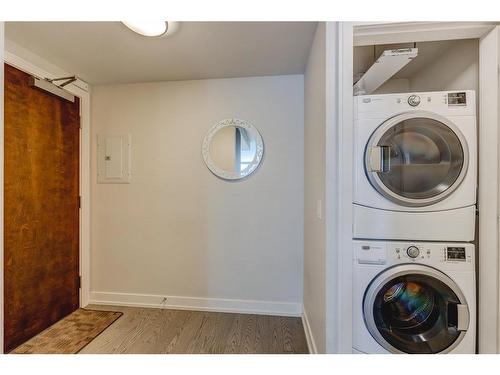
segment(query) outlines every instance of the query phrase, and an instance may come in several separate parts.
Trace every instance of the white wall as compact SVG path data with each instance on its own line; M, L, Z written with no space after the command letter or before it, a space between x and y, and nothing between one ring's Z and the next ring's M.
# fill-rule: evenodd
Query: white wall
M410 87L411 91L433 91L460 90L469 89L478 92L479 86L478 80L479 74L479 41L475 39L453 41L446 51L431 63L427 65L417 72L410 80Z
M97 302L116 301L156 305L162 302L161 296L178 296L182 298L168 298L165 304L205 308L209 305L266 312L300 314L302 300L304 187L303 178L304 95L302 75L281 76L101 86L92 89L92 212L91 297ZM205 165L201 153L201 144L206 132L218 121L230 117L242 118L254 124L262 135L265 146L263 163L254 175L241 182L225 182L212 175ZM96 134L114 132L132 134L132 182L128 185L96 184Z
M324 211L325 193L325 163L326 159L325 148L326 124L326 28L324 23L319 23L311 49L304 78L305 113L304 144L304 292L304 310L309 327L310 340L320 354L326 351L325 324L326 314L325 295L325 229L324 212L318 217L318 203L320 207L320 211Z

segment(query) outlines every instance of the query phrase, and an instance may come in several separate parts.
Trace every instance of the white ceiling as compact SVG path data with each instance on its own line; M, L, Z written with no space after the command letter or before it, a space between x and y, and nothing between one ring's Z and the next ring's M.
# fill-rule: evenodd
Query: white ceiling
M316 27L316 22L181 22L177 32L170 37L148 38L135 34L119 22L7 22L5 29L6 38L71 73L75 73L90 84L103 84L233 77L244 76L274 75L303 73Z

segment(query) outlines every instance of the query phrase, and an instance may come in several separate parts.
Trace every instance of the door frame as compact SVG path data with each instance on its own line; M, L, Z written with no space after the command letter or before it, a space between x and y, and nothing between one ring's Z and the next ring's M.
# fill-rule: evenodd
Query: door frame
M325 155L326 159L325 184L325 219L326 231L325 258L326 325L326 353L352 353L352 251L353 247L352 216L353 174L353 95L352 75L353 69L353 54L344 51L352 51L353 37L353 28L350 22L326 22L326 134Z
M352 67L353 45L397 43L420 41L464 39L479 39L479 103L478 124L479 134L478 141L479 175L478 206L480 210L479 233L480 252L478 261L480 272L478 282L479 297L478 308L478 353L500 353L500 287L499 283L500 261L498 254L500 229L499 220L500 203L499 176L499 128L500 113L498 108L500 103L499 73L500 27L493 23L485 22L409 22L387 23L363 22L351 23L343 22L343 30L350 29L352 37L350 46L344 41L340 53L341 57L329 63L340 64L339 69L345 80L352 80ZM345 113L345 118L337 124L339 133L350 134L353 126L352 116ZM339 271L343 280L337 288L337 293L341 295L343 285L350 285L352 278L352 269L344 269ZM346 308L336 307L332 313L336 313L340 321L346 325L352 319ZM337 165L352 169L352 156L341 152L338 156ZM352 224L352 208L347 209L341 202L339 206L339 215ZM352 341L352 330L350 335L345 332L338 337L339 343L338 348L349 346ZM352 87L344 85L338 88L346 98L352 91ZM353 189L353 180L345 179L341 181L343 189ZM352 143L342 144L343 148L354 147ZM351 233L344 227L343 236ZM349 107L345 106L342 111L349 112ZM339 322L337 327L340 331L342 326ZM349 137L344 137L344 141L349 142ZM352 253L352 248L343 249ZM345 172L344 177L350 175ZM342 301L347 304L347 299Z
M3 286L4 274L4 265L3 232L4 228L3 213L4 209L3 208L4 176L4 123L3 119L4 111L4 69L0 69L0 354L3 354L4 350L4 317L3 296L4 284ZM4 55L4 22L0 22L0 61L3 61Z
M90 142L90 86L82 80L78 80L64 88L80 99L80 153L79 157L80 171L80 179L79 184L81 201L80 216L79 255L79 265L81 280L79 299L80 308L88 305L90 296ZM53 78L71 75L71 73L62 73L62 71L48 71L2 48L4 63L11 65L18 69L30 74L43 78ZM3 247L1 257L0 282L0 286L3 291ZM0 322L1 326L1 338L2 344L0 348L0 354L3 350L3 318ZM3 157L3 125L1 129L1 137L0 150ZM3 199L3 172L2 174L0 190ZM3 295L1 295L1 310L3 315ZM2 242L3 246L3 219L2 221ZM2 115L3 113L3 99L2 101ZM3 213L3 200L1 205ZM3 94L3 83L1 90ZM2 172L3 170L3 159L2 161Z
M479 54L479 135L478 139L479 175L478 203L479 215L479 252L478 301L478 343L479 353L500 353L500 325L499 321L500 305L500 293L499 274L500 268L498 252L499 248L499 175L499 130L500 120L498 107L499 103L499 26L480 37Z

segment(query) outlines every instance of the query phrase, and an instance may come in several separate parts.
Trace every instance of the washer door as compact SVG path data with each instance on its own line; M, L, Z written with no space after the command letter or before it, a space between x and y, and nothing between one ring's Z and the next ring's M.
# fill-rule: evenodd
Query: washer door
M381 273L372 281L365 294L363 304L363 312L366 325L370 333L377 342L388 351L395 353L425 354L444 353L451 351L463 338L469 325L469 311L465 298L459 288L448 276L433 268L421 265L408 264L393 267Z
M404 206L425 206L433 204L443 199L452 193L460 184L466 175L468 164L468 148L464 137L455 125L445 118L431 112L418 111L399 115L388 120L378 127L369 140L365 152L365 169L368 179L376 190L391 201Z

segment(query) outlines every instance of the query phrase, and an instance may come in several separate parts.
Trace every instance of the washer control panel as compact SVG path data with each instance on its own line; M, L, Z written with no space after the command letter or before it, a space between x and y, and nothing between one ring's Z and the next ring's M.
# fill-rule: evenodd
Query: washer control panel
M416 246L409 246L406 250L407 255L411 258L417 258L420 254L420 249Z
M387 266L405 263L412 263L425 264L443 269L466 270L474 270L475 246L470 243L449 243L427 242L410 242L386 241L354 240L354 259L356 264L363 265L383 265Z
M467 259L466 248L462 246L448 246L447 248L446 246L445 256L447 261L458 261L463 262L467 261Z
M413 244L395 243L391 246L392 248L393 259L399 262L418 261L423 262L421 261L429 260L433 254L431 247L421 244L417 245ZM438 255L437 252L433 258Z
M428 243L403 243L395 242L388 244L387 252L392 261L396 263L412 262L425 263L455 263L453 264L472 262L473 245L467 244L450 244Z

